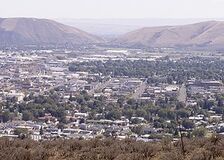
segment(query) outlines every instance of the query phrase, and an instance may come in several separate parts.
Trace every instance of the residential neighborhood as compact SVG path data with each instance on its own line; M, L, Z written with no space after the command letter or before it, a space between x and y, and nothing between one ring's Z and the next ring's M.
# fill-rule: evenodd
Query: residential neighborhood
M136 56L137 50L124 50L103 49L99 50L88 50L91 54L87 57L78 51L59 50L57 51L50 50L14 51L2 51L0 55L1 68L0 79L1 90L0 91L1 109L0 120L0 137L19 138L28 137L36 141L62 138L67 139L90 139L98 137L115 137L119 139L134 138L132 139L147 141L158 141L167 136L177 138L182 134L186 136L195 136L199 134L206 136L213 133L224 134L223 108L224 102L223 95L224 90L223 81L217 78L206 79L199 79L204 75L199 75L194 77L188 73L190 76L179 79L176 74L182 74L176 72L175 65L178 66L178 62L185 63L191 65L200 61L207 63L207 58L198 58L194 62L190 56L183 57L176 55L167 57L167 54L161 54L156 56L152 53ZM174 72L168 73L162 69L164 65L169 65ZM138 66L135 70L129 73L128 67L133 63ZM123 69L118 72L116 67L110 68L110 63L118 67L122 64ZM147 70L145 65L149 65L155 70ZM76 56L69 54L72 52L77 52ZM221 63L219 59L213 60ZM177 126L179 121L181 121L181 125ZM152 66L157 64L157 68Z

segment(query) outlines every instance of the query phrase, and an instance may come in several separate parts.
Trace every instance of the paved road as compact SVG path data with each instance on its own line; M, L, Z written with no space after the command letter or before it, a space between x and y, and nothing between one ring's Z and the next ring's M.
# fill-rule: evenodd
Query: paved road
M93 89L88 92L90 94L94 94L95 92L95 91L104 89L105 88L111 83L112 79L111 79L107 81L106 82L97 84Z
M65 85L70 83L74 81L72 78L70 81L69 79L69 81L57 84L54 86L52 86L49 88L40 92L39 95L45 94L43 93L45 92L49 92L47 91L53 90L58 87L62 86L66 86Z
M93 89L88 92L90 94L94 94L96 90L101 90L107 86L109 85L112 80L111 78L110 80L106 81L107 82L97 84ZM50 88L39 93L40 95L43 94L44 94L44 92L52 90L60 86L63 86L70 83L74 81L73 79L71 80L70 80L66 82L61 83L51 87Z
M141 96L144 92L147 86L147 82L146 81L144 82L140 85L136 91L131 97L133 99L137 99L141 97Z
M183 84L180 89L179 92L178 98L177 98L179 102L181 102L186 103L187 97L186 86Z

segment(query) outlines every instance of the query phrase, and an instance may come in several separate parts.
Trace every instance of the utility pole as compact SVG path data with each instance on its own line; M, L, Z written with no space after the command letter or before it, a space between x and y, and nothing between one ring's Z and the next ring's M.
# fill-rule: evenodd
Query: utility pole
M177 121L179 133L180 133L181 145L182 154L185 155L185 147L184 143L182 130L181 127L181 122L178 116L177 115L176 121Z

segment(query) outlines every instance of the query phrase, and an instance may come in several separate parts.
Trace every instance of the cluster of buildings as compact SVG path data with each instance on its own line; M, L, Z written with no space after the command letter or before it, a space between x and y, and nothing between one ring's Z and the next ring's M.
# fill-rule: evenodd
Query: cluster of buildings
M174 98L178 97L179 91L180 90L180 86L178 85L174 85L176 84L170 85L165 83L161 83L156 85L154 84L149 84L145 89L140 98L140 100L147 100L153 102L154 105L158 100L159 99L165 99L165 97L167 98L176 97Z
M88 56L82 55L78 57L74 57L60 54L52 54L51 50L45 50L41 51L19 52L0 52L0 66L1 70L0 75L0 102L5 102L9 100L18 103L23 102L26 97L31 94L36 95L43 95L52 90L56 91L64 101L67 101L71 95L84 90L89 94L95 97L101 96L102 95L106 97L108 102L116 102L121 97L137 99L141 99L143 94L146 92L149 87L145 79L124 77L119 77L113 78L109 77L105 77L100 74L94 74L86 72L69 72L69 64L73 62L94 61L102 61L114 59L115 60L122 60L127 59L121 54L128 55L127 51L121 53L116 51L104 51L115 54L115 56L92 55ZM88 120L88 113L83 113L75 112L72 116L69 112L65 115L67 119L72 119L71 123L67 124L60 129L58 119L50 114L46 114L42 117L38 117L38 121L22 121L22 115L18 115L17 120L10 121L6 123L0 123L0 137L9 137L14 138L22 135L29 135L32 139L37 140L52 139L60 137L69 138L92 138L98 136L115 136L120 138L133 137L138 137L131 130L133 126L129 122L125 117L115 121L103 119L99 120ZM130 60L138 60L138 58L133 58L129 57ZM152 130L152 127L147 126L146 128ZM151 61L154 58L145 58Z
M186 91L188 95L187 99L186 104L192 106L197 105L197 101L198 101L201 99L205 99L213 101L216 101L215 97L217 94L220 95L224 93L224 88L223 83L219 81L202 80L190 79L192 80L188 80L186 84Z
M135 92L137 86L141 84L143 80L135 79L130 79L126 78L114 79L108 80L108 77L104 77L99 74L93 74L86 72L78 72L74 73L69 71L69 64L75 62L103 61L112 60L128 60L126 59L135 60L132 56L129 56L129 52L125 50L120 51L118 50L103 50L100 52L107 53L111 53L106 55L102 54L98 54L93 51L89 51L89 54L83 54L77 51L80 56L71 56L72 51L62 50L64 51L52 50L35 50L31 51L22 51L0 52L0 66L1 70L0 75L0 100L5 101L7 98L14 97L20 102L26 95L31 93L36 94L44 94L44 92L57 88L62 91L63 96L68 97L69 94L82 90L87 90L90 94L94 94L96 90L98 90L106 86L107 88L103 91L106 95L110 93L112 89L116 95L127 95L130 93ZM154 60L161 57L147 56L149 57L144 57L145 60Z
M73 116L75 118L73 122L67 124L61 128L58 126L59 122L50 115L45 115L45 118L49 118L47 122L40 121L36 122L32 121L24 121L20 120L4 123L0 123L0 137L15 138L29 137L30 138L37 141L44 140L53 140L58 138L71 139L89 139L96 138L115 137L119 139L132 138L139 140L151 141L156 139L150 139L149 136L152 133L156 134L160 134L162 130L154 128L150 124L145 124L141 131L141 136L133 132L133 128L137 125L130 124L128 119L124 117L119 120L113 120L115 121L103 119L97 120L87 120L88 113L77 113Z
M196 128L200 127L204 127L209 131L212 133L216 132L217 133L223 134L224 122L222 110L223 104L223 100L221 99L217 99L218 96L222 96L224 93L224 86L222 82L221 81L201 80L192 79L187 81L186 86L187 95L186 106L188 107L192 107L196 106L200 109L205 109L208 111L206 112L201 114L193 115L195 116L190 116L189 119L190 120L194 122Z
M99 75L95 74L90 74L83 72L79 72L75 73L69 72L68 68L68 64L71 60L62 60L55 55L53 56L49 54L42 54L38 55L34 54L22 54L15 52L17 53L4 53L0 54L0 66L1 70L0 75L0 100L3 101L7 100L7 98L15 98L15 100L19 102L22 101L25 96L31 93L36 94L43 94L47 91L57 88L62 91L64 97L68 96L72 92L74 92L86 89L92 89L99 83L98 79ZM86 81L90 79L93 83L91 85L89 81Z
M137 97L141 95L141 92L139 92L139 88L143 87L141 86L145 87L145 84L144 79L135 78L123 77L119 77L115 78L110 78L103 86L101 85L100 91L99 89L94 93L94 97L100 96L102 95L106 97L107 97L108 101L115 102L117 102L118 99L122 97L126 97L126 98L130 97L139 98Z
M170 84L159 82L150 82L145 78L116 77L104 76L100 73L95 74L86 72L73 72L69 71L69 64L75 62L118 60L139 60L139 57L131 57L128 51L119 51L109 50L104 52L112 54L104 55L99 55L95 53L91 55L69 56L69 54L62 55L60 54L53 54L52 51L34 52L29 53L25 52L0 52L0 102L4 102L10 99L17 103L23 102L24 98L32 93L35 95L42 95L54 89L64 101L68 101L71 95L75 95L76 93L84 90L90 95L94 97L105 96L107 103L116 102L121 98L130 99L134 99L138 101L146 101L156 105L158 101L162 100L166 102L171 100L183 102L188 107L197 106L199 101L206 99L217 103L216 95L224 93L224 88L222 82L216 81L190 79L185 84L179 85L174 82ZM118 120L109 120L105 119L93 120L88 119L89 113L81 113L77 110L74 114L66 113L66 119L72 119L72 122L60 127L59 121L50 114L46 114L42 117L39 117L37 122L29 121L22 121L20 117L18 120L5 123L0 123L0 137L9 137L14 138L22 135L28 135L35 140L40 140L60 138L82 138L87 139L100 136L102 137L113 136L121 139L129 137L148 141L151 134L155 134L159 135L163 132L163 128L154 128L152 124L146 123L144 117L131 117L134 119L139 119L142 123L141 134L137 135L134 131L138 125L131 124L125 116ZM213 105L210 110L205 114L195 114L187 118L194 123L197 128L203 126L212 132L224 133L224 125L223 116L212 109ZM161 57L144 57L144 60L153 61Z

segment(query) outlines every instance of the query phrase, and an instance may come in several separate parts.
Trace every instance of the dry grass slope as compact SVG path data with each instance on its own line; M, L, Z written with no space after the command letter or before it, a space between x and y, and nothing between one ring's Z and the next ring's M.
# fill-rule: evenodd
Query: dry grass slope
M91 140L58 140L52 141L36 142L29 140L15 140L11 141L7 139L0 139L0 159L3 160L70 160L219 160L224 159L224 138L213 137L208 139L185 139L185 143L184 154L179 143L180 142L172 143L167 139L165 139L161 142L155 143L150 143L138 142L131 140L126 140L120 141L112 139L101 140L97 139Z
M25 44L63 44L70 43L75 44L98 43L102 41L99 37L92 35L73 27L67 26L57 22L50 20L45 19L23 18L6 18L4 19L0 19L0 43L1 45L8 44L18 45Z
M126 34L118 38L115 42L120 44L129 46L140 45L147 47L203 47L216 47L218 48L223 46L224 44L224 22L212 21L208 21L210 22L204 22L195 24L179 26L171 26L157 27L153 27L143 28Z

